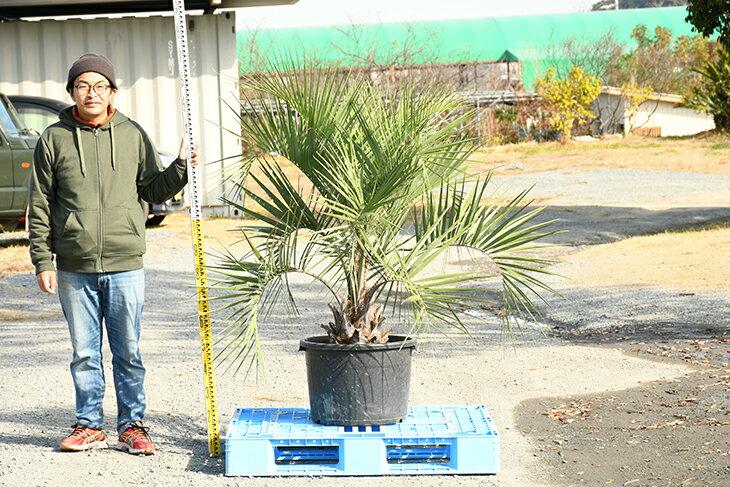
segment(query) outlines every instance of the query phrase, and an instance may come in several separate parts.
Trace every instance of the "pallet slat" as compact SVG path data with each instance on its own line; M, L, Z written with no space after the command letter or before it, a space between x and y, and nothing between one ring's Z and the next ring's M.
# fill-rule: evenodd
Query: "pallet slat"
M483 405L470 406L414 406L409 408L408 417L402 423L378 426L345 427L320 425L312 422L306 408L244 408L236 410L225 439L226 463L226 475L267 476L313 476L358 475L490 474L497 473L499 468L499 437L492 419Z

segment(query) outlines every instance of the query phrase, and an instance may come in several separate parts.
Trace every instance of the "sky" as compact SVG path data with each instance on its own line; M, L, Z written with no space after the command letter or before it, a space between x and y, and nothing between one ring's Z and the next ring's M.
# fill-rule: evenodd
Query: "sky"
M491 17L498 17L516 15L534 15L586 11L598 0L364 0L299 0L297 4L285 6L244 8L238 10L236 16L239 29L275 28L387 22L407 22L427 20Z

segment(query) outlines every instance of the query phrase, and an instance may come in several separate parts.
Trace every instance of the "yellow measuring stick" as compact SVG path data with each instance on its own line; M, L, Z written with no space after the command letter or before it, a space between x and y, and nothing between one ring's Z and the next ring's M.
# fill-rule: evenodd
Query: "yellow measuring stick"
M220 453L219 425L214 374L211 323L209 310L207 280L204 251L204 242L202 229L199 180L196 166L188 165L188 189L190 202L191 228L193 244L202 354L210 455L216 455ZM189 95L190 70L188 56L184 0L173 0L176 38L179 64L184 126L187 160L192 161L192 147L194 140Z

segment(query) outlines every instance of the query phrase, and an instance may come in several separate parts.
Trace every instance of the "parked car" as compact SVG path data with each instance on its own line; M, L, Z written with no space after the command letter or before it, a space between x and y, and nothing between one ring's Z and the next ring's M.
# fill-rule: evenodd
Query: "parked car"
M28 183L30 175L34 148L39 138L38 134L25 126L8 98L0 92L0 226L6 230L12 230L25 220L26 214L28 191Z
M59 112L70 105L58 100L36 96L10 95L9 99L16 111L22 125L39 134L48 126L57 121ZM159 225L167 215L184 208L183 191L161 204L151 205L142 200L143 207L147 216L147 226ZM174 161L176 156L167 152L157 151L165 168Z

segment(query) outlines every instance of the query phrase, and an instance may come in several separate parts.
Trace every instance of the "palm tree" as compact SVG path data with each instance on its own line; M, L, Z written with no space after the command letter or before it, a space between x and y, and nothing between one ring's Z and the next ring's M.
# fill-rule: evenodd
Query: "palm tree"
M705 61L703 65L693 70L701 76L700 84L694 88L694 92L686 100L683 105L700 111L712 114L717 131L730 132L730 51L718 43L716 60L710 59Z
M460 317L461 310L483 306L486 300L463 286L468 282L493 276L470 272L424 277L423 270L453 246L469 247L492 258L502 287L503 314L508 318L533 314L532 299L550 288L538 279L548 261L528 255L546 234L546 224L533 222L540 209L526 210L526 191L511 200L487 200L491 188L488 175L471 176L462 170L478 144L464 133L472 115L454 95L421 86L379 87L351 73L288 64L265 75L243 79L242 136L252 150L244 156L238 172L232 177L241 196L225 200L257 223L239 228L251 250L241 259L228 250L211 269L211 286L223 291L219 297L230 314L218 336L222 348L217 357L238 365L256 363L260 357L259 329L262 313L272 308L276 299L294 300L287 278L292 273L306 274L330 289L332 321L322 325L334 343L383 343L391 330L385 324L384 309L410 312L410 334L451 326L468 333ZM290 161L309 183L306 190L291 180L277 162L280 157Z

